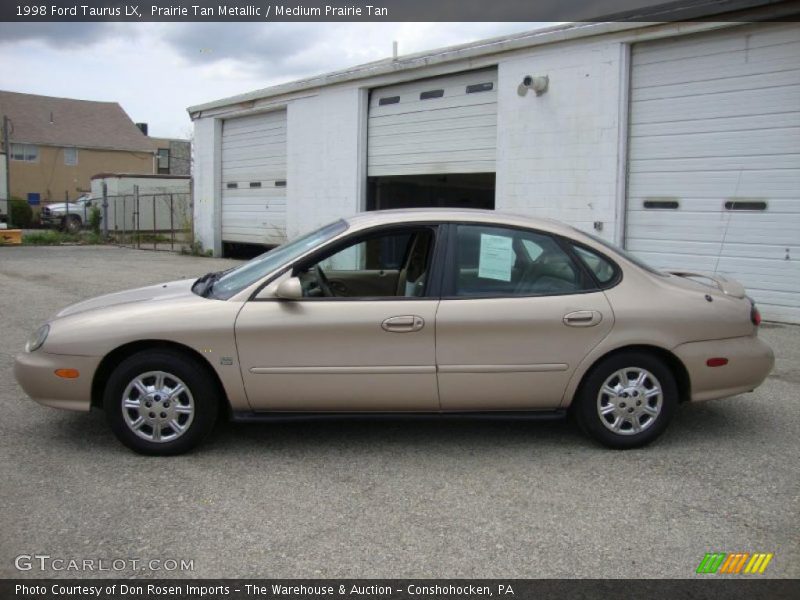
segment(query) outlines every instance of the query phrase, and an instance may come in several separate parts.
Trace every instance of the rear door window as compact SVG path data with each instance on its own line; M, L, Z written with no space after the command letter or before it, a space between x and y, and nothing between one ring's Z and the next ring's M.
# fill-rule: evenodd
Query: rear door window
M493 226L460 224L455 226L454 255L449 280L450 295L458 297L497 297L568 294L594 288L583 271L553 237L539 232Z

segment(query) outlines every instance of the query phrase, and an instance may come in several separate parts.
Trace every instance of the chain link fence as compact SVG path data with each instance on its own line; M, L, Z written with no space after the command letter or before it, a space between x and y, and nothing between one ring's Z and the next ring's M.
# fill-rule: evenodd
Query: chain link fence
M120 246L143 249L173 251L192 244L193 240L192 215L192 199L190 193L162 193L158 194L136 194L113 196L107 196L108 233L113 242Z

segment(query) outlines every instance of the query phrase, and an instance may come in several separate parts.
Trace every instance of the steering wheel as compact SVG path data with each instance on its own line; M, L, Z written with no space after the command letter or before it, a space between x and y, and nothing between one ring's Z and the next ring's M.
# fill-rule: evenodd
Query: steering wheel
M336 295L331 287L328 279L319 265L315 265L315 272L317 276L317 281L320 288L325 296L332 297Z

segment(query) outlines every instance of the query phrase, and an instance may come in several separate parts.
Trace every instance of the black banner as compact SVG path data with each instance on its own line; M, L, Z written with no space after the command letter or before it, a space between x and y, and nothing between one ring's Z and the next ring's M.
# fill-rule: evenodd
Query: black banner
M10 0L0 3L0 21L36 22L103 21L137 22L141 21L252 22L269 21L377 21L476 22L493 21L514 22L622 21L663 22L706 19L725 14L725 20L778 20L786 18L787 13L797 12L797 2L782 0L679 0L666 3L662 0L497 0L490 2L482 0L290 0L285 3L268 0L151 0L141 3L136 0L104 0L89 2L82 0ZM751 11L756 8L767 9L768 14L755 17Z
M516 579L458 580L356 579L340 580L233 580L229 579L167 580L100 579L94 580L0 580L0 598L7 600L81 600L91 598L106 600L171 600L188 599L211 600L223 599L236 600L270 599L301 600L313 599L348 600L365 598L387 600L450 600L494 598L551 600L565 598L580 600L631 600L704 599L794 600L800 596L800 580L755 579L750 577L723 579L712 577L685 580L522 580Z

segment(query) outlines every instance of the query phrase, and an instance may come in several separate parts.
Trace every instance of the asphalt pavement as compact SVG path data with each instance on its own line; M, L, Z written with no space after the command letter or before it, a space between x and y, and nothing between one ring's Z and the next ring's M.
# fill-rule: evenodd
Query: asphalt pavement
M570 422L361 421L276 424L221 424L207 443L191 454L173 458L151 458L135 455L114 440L101 411L79 414L42 407L28 399L13 379L12 362L30 332L62 306L99 294L219 270L235 262L113 247L0 247L0 515L0 577L414 577L548 578L573 577L692 578L705 552L769 552L775 555L763 577L800 577L800 326L766 324L760 333L776 351L776 370L756 392L727 399L682 406L666 434L647 449L619 452L604 449L584 438ZM95 571L73 571L68 560L94 560Z

